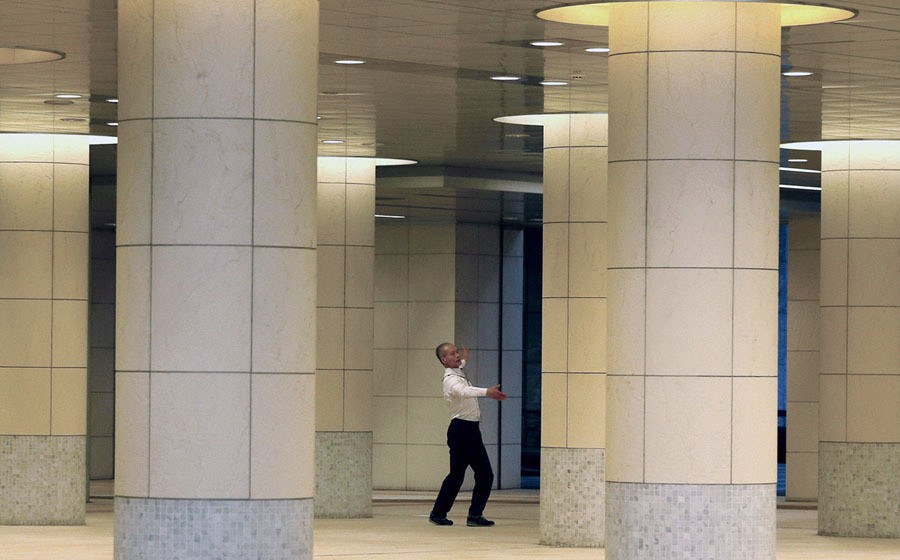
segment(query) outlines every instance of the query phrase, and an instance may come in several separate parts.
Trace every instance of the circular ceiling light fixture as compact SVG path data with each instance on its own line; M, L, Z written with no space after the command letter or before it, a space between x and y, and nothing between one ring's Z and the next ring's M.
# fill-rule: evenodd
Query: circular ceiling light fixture
M530 41L530 45L537 47L551 47L562 46L564 43L558 41L541 40L537 41Z
M65 53L59 51L12 46L14 47L0 47L0 65L26 64L33 63L48 62L60 60L66 57Z

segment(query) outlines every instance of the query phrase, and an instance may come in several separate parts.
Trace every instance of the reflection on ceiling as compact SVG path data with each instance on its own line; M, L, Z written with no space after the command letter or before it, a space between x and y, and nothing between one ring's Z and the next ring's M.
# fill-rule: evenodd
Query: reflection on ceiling
M540 174L542 163L542 129L492 121L497 116L549 112L605 112L607 108L607 60L605 52L588 52L608 44L607 29L545 22L533 16L536 10L559 6L565 2L538 0L320 0L319 155L372 156L415 159L427 167L451 170L484 170L493 173ZM900 138L900 4L890 0L841 1L839 5L860 14L847 22L783 29L782 71L806 71L808 76L782 77L782 141L846 138ZM116 0L0 0L0 48L18 46L66 53L60 61L0 66L0 132L114 133L116 85ZM482 188L477 184L455 185L452 180L436 191L453 196L457 212L469 212L469 197ZM93 148L93 175L114 175L115 147ZM409 208L433 208L435 216L446 214L445 202L424 193L401 197ZM379 212L396 193L402 187L379 187ZM57 99L57 93L80 93L80 99ZM539 47L530 43L543 39L563 45ZM488 191L487 195L505 203L504 195ZM567 85L543 86L541 81L559 81ZM524 201L536 194L511 193ZM503 210L496 210L492 219L503 220ZM337 64L349 58L364 64ZM323 144L323 140L342 140L342 144ZM516 77L505 81L491 79L498 76ZM784 151L782 166L792 153ZM782 182L801 178L782 176Z

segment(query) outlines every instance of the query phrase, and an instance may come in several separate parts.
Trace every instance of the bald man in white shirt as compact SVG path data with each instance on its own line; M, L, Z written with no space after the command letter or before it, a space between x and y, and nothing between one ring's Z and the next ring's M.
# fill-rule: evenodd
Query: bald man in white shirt
M477 399L485 396L502 402L506 397L498 385L488 388L472 387L462 370L469 356L468 350L463 346L461 355L454 344L445 341L436 348L436 355L445 369L443 380L443 396L448 403L451 419L447 434L450 457L450 472L444 480L430 515L430 523L441 526L449 526L454 523L446 516L452 507L463 482L466 468L471 466L475 476L475 485L467 519L467 527L490 527L495 523L483 516L483 511L490 495L493 482L493 473L479 428L480 412Z

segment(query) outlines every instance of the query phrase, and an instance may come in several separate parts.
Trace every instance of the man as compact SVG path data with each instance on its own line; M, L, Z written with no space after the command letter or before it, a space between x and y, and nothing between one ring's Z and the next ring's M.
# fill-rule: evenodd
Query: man
M466 468L471 465L475 476L475 485L467 519L467 527L489 527L496 524L482 515L491 491L493 480L493 473L479 428L480 412L477 398L486 396L502 402L507 396L496 385L486 389L472 386L462 371L470 354L463 345L461 357L455 345L446 341L436 348L436 356L445 368L443 380L443 395L449 406L451 420L447 434L450 457L450 472L444 480L430 515L430 523L446 527L454 524L446 516L452 507L463 482Z

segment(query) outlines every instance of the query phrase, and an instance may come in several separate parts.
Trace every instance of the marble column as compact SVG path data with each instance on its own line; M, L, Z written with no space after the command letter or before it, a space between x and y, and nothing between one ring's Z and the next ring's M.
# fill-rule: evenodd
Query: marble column
M371 517L372 485L372 439L374 327L373 320L375 178L376 162L374 158L320 157L318 161L318 264L316 406L316 479L315 516L322 518L348 518Z
M788 297L787 368L786 500L815 501L817 497L819 401L819 316L820 220L818 215L794 214L788 220Z
M237 558L312 559L314 472L316 221L316 109L318 1L194 1L119 1L119 164L118 171L115 558Z
M822 167L821 286L821 354L819 448L819 530L821 534L860 537L900 537L900 342L900 142L891 141L824 142Z
M85 517L88 257L89 225L88 221L89 147L87 137L37 134L0 134L0 327L0 518L0 525L82 525Z
M557 546L597 547L604 544L605 500L606 394L606 362L607 142L607 115L603 114L544 115L544 170L542 336L541 492L540 540L542 544Z
M555 8L537 14L556 21L609 26L609 197L606 559L610 560L680 558L774 559L776 465L779 100L781 26L807 23L795 11L770 2L610 2Z

